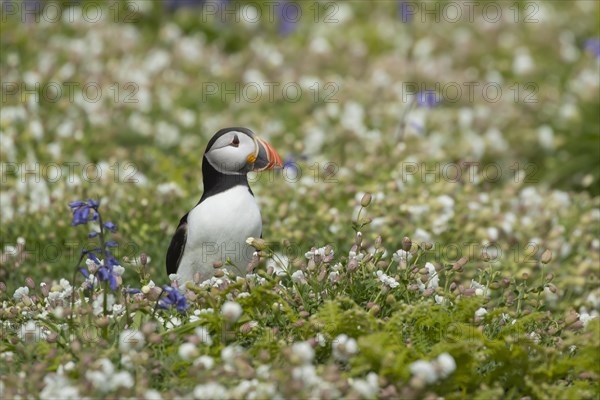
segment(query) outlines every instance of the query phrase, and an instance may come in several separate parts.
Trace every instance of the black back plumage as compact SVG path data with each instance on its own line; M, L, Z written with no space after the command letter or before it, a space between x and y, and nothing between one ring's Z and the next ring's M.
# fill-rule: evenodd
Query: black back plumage
M189 213L186 213L180 220L179 224L172 239L167 252L166 260L167 274L173 274L177 273L178 267L180 262L183 255L185 245L187 237L187 228L188 230L187 218Z

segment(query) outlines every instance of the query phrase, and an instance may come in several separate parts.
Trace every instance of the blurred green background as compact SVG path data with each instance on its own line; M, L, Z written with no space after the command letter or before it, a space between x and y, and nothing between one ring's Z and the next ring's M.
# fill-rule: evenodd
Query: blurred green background
M151 256L152 277L158 282L167 281L163 261L170 238L180 217L201 198L201 158L207 141L218 129L228 126L247 126L271 142L287 162L282 173L253 177L252 187L261 204L267 240L290 239L302 253L316 243L347 243L362 191L374 192L372 232L367 233L367 241L381 232L389 246L399 248L402 236L424 230L423 236L449 243L459 240L483 241L509 208L526 214L553 201L541 193L541 202L527 203L521 191L525 186L579 193L564 211L575 215L579 203L598 207L600 160L598 1L490 2L467 8L464 3L383 1L309 2L82 1L78 2L3 1L2 6L0 68L2 87L0 126L2 173L1 210L2 279L17 287L25 276L56 280L72 269L87 232L70 228L69 201L91 197L102 199L105 218L119 224L119 257L137 258L142 251ZM507 250L534 238L553 244L547 217L501 231L500 241ZM476 181L464 169L460 179L450 179L446 169L466 162L481 165ZM449 194L455 205L453 217L440 222L438 197ZM577 228L579 218L568 215L561 241ZM477 212L469 204L485 194L493 200ZM419 95L435 90L438 101L424 103ZM28 256L15 249L18 238L25 238ZM521 193L521 208L514 205ZM572 260L575 251L562 257Z

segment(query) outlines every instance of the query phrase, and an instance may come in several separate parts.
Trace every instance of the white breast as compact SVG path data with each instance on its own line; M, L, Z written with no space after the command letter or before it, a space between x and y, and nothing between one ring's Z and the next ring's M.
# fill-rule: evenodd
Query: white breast
M206 199L192 210L188 216L188 233L184 253L178 269L181 285L193 279L194 272L200 272L202 281L210 278L213 274L213 262L218 261L226 261L228 257L236 267L226 266L228 270L236 275L245 275L247 264L251 260L254 249L245 243L247 237L260 237L262 230L262 222L259 208L254 198L246 186L237 186L228 190L212 196Z

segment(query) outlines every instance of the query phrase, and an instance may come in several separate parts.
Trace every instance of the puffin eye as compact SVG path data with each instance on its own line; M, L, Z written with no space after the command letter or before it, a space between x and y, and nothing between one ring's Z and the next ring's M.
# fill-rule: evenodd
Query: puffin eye
M239 139L237 134L236 134L233 139L231 143L231 146L236 147L240 146L239 145Z

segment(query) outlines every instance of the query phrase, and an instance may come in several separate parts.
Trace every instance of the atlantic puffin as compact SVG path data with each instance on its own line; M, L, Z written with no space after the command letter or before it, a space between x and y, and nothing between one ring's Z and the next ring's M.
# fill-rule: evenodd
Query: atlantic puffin
M245 241L250 237L258 238L262 236L262 220L260 210L248 183L247 173L251 171L263 171L282 167L282 160L270 144L260 138L249 129L241 127L231 127L219 130L208 142L202 161L202 170L204 191L197 205L181 218L167 252L166 265L168 274L177 274L180 285L193 280L195 273L199 272L202 280L209 279L214 273L213 264L218 261L224 262L229 258L233 265L223 265L233 275L244 275L248 264L252 258L254 251Z

